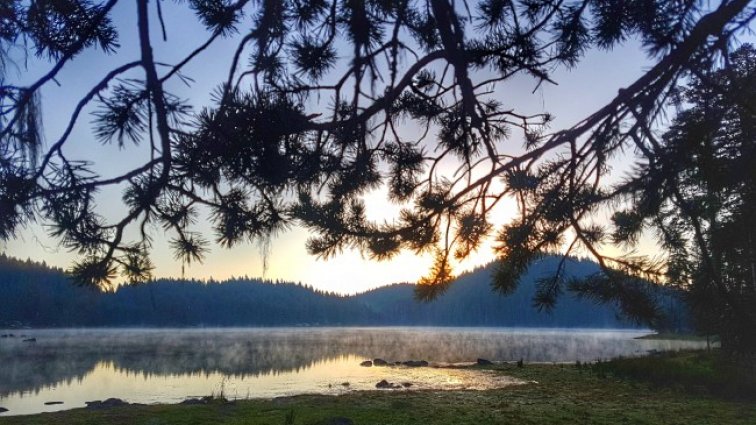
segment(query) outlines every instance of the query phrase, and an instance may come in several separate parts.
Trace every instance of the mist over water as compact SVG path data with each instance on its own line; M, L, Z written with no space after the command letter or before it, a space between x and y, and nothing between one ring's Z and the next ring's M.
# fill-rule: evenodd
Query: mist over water
M362 360L380 358L391 362L422 359L434 363L468 362L483 358L495 361L560 362L587 361L645 354L650 350L673 350L703 347L701 342L633 339L647 331L607 330L437 328L259 328L254 329L98 329L5 331L36 338L36 342L23 342L20 337L0 339L0 406L10 409L5 415L67 409L83 406L85 401L117 397L132 402L177 402L189 396L202 396L221 392L230 397L271 397L304 393L333 393L374 388L375 383L384 378L392 382L411 382L414 388L461 389L482 389L513 384L514 380L477 371L429 368L381 367L366 368L358 366ZM62 405L44 406L47 401L65 401Z

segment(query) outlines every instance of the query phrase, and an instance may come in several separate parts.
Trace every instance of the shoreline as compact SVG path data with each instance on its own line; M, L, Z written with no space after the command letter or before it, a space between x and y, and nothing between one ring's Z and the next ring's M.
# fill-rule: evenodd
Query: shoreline
M661 333L649 333L651 334L636 337L633 339L646 340L659 340L682 341L688 341L705 342L709 340L712 344L720 342L717 336L703 336L692 334L687 334L673 333L663 332Z
M469 367L525 380L528 384L481 391L469 390L377 390L353 392L341 395L304 395L227 401L216 398L197 404L165 404L117 406L99 409L77 409L20 416L0 416L0 425L59 423L76 424L95 423L124 424L151 422L164 424L213 423L328 424L334 418L346 418L353 424L390 423L465 424L530 423L557 424L580 423L713 423L746 424L756 423L756 383L733 381L739 377L738 372L714 367L704 371L701 366L718 364L722 353L693 351L589 364L558 365L526 364L522 367L510 364ZM725 381L730 387L716 386Z

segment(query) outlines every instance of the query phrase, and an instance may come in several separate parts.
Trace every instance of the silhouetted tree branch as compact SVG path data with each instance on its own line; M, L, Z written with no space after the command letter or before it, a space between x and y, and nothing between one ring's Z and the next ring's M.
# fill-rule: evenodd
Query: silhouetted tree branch
M55 64L53 70L26 88L10 82L2 67L0 154L0 237L11 238L18 227L35 218L52 225L52 234L84 258L72 269L77 280L98 286L108 285L118 269L130 279L148 277L150 238L146 223L160 223L171 235L177 259L200 262L210 243L192 226L200 214L207 214L214 229L215 242L229 248L244 240L263 241L294 224L305 226L314 234L306 245L311 253L325 258L352 247L376 259L388 259L402 250L434 253L436 260L418 295L424 298L443 290L454 277L450 261L470 256L495 230L490 222L496 205L509 196L518 200L520 217L498 230L500 266L494 277L494 287L509 293L532 260L545 252L589 252L601 264L614 292L604 292L599 298L623 297L647 304L634 282L640 279L664 280L665 262L632 255L606 256L601 248L611 238L596 218L603 207L620 210L638 181L607 185L611 157L635 150L652 168L663 167L665 146L653 136L664 127L659 118L676 110L683 82L706 75L726 61L739 33L746 31L756 12L748 0L725 0L714 5L696 0L617 1L489 0L455 2L447 0L294 0L272 1L189 0L175 7L191 7L209 37L175 65L164 64L152 55L149 14L161 21L159 7L150 12L147 0L136 2L140 59L112 69L80 99L65 131L38 159L40 118L33 98L85 48L117 53L117 31L108 16L116 1L97 4L90 0L39 0L28 4L15 0L6 7L8 18L0 29L3 53L18 41ZM610 49L629 39L639 39L655 64L604 106L569 128L549 132L551 114L526 115L500 98L492 87L520 75L532 76L538 85L554 83L550 70L576 65L588 49ZM151 160L122 176L98 176L89 164L65 158L63 148L82 111L96 101L93 134L97 140L125 147L149 139ZM165 91L171 81L191 82L181 72L221 38L237 39L235 52L211 105L193 105ZM122 218L107 223L93 207L96 189L124 185ZM364 195L379 188L403 208L397 218L376 222L367 219ZM545 280L536 302L545 307L552 305L565 280L558 277ZM654 319L655 309L623 304L623 310L641 320ZM674 233L666 219L649 214L643 219L658 223L661 232ZM665 198L684 210L686 193ZM128 227L138 227L140 238L123 240ZM439 164L453 160L459 167L449 174ZM706 257L706 247L698 236L699 253ZM638 226L638 219L626 214L627 222ZM592 284L572 287L598 288L599 279Z

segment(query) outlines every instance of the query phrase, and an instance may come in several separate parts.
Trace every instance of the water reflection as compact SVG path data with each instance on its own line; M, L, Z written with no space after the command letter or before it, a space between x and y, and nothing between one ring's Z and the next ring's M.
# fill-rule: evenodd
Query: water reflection
M361 368L359 361L378 357L391 361L414 359L424 359L433 362L466 362L480 357L492 360L510 361L520 359L533 362L590 360L643 354L649 350L664 350L702 347L699 342L639 340L633 338L644 332L510 329L388 328L295 328L287 329L139 330L41 330L23 332L38 341L24 343L21 338L0 339L0 406L12 409L7 414L65 409L83 405L84 401L118 396L133 402L163 402L178 401L187 396L199 396L221 391L233 391L237 397L265 397L306 392L331 392L371 388L379 379L409 380L422 385L473 388L476 382L487 382L486 378L466 376L467 372L443 371L426 372L404 368ZM63 393L68 397L64 405L39 407L46 401L56 401ZM352 380L349 387L339 385L346 380Z

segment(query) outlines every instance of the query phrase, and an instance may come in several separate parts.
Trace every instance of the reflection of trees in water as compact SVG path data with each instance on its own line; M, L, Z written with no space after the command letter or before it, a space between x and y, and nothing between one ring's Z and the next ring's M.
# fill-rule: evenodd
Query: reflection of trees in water
M0 398L16 392L37 392L43 388L51 386L80 380L91 371L96 363L96 358L90 357L62 356L53 354L39 353L32 346L23 346L23 350L9 350L4 346L0 351Z
M118 370L128 373L159 376L216 373L246 377L299 371L320 362L338 359L350 355L367 358L380 357L390 361L418 359L441 362L472 361L479 357L495 360L560 361L588 360L638 354L650 349L688 348L685 342L634 340L628 336L591 333L510 333L468 330L374 329L327 329L265 330L190 330L36 331L37 343L24 343L17 340L3 340L0 345L0 396L21 391L37 391L44 387L82 378L100 362L109 362Z

